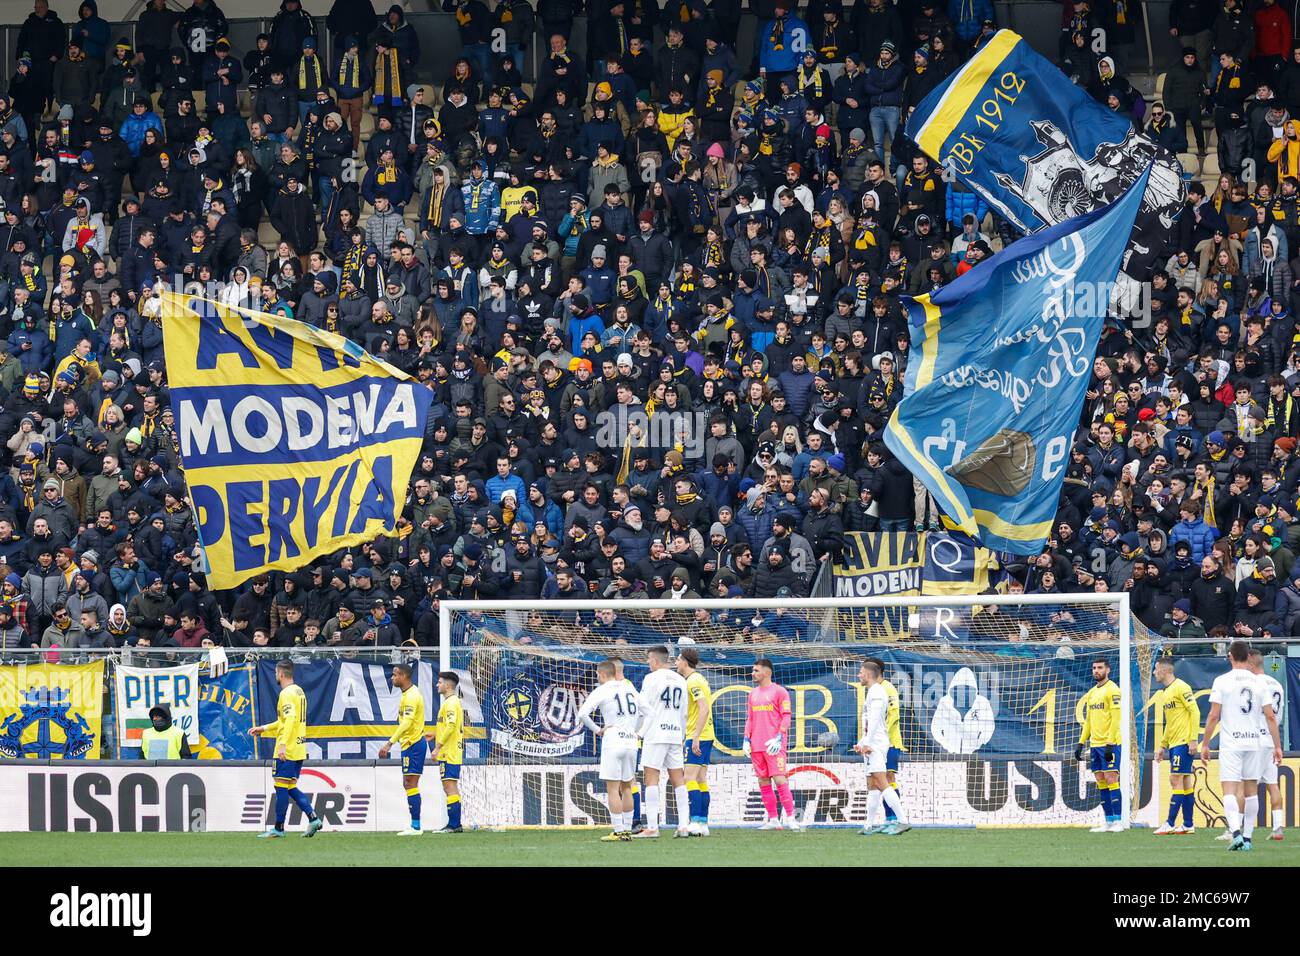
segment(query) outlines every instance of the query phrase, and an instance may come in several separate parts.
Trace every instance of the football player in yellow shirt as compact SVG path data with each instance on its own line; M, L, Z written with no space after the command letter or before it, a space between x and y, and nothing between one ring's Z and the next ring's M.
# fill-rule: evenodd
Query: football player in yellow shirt
M903 750L900 725L901 715L901 703L899 693L894 685L883 677L879 682L889 700L889 704L886 717L886 727L889 739L889 747L886 760L886 773L888 785L893 791L899 807L903 807L897 775L901 754ZM899 820L891 803L885 803L886 826L892 825L892 832L888 835L896 835L910 830L911 826L904 820ZM879 666L882 675L886 674L886 665L882 658L871 658Z
M276 679L281 688L277 704L277 720L269 724L254 727L251 732L254 738L265 734L275 735L274 766L273 772L275 793L275 825L261 834L259 838L279 838L285 836L284 827L290 799L300 808L309 821L303 837L312 837L323 828L323 822L316 815L309 799L296 785L306 754L307 703L304 691L294 683L294 667L290 661L282 660L276 665Z
M1162 688L1154 696L1154 705L1163 716L1162 730L1155 755L1156 763L1167 753L1170 764L1171 799L1167 821L1153 831L1155 835L1194 833L1193 818L1193 751L1198 750L1199 712L1191 686L1175 675L1174 658L1162 657L1156 661L1155 675ZM1180 808L1183 816L1183 825L1175 827Z
M686 680L687 698L685 777L691 816L688 835L707 837L709 833L707 824L710 797L707 778L713 745L716 740L711 702L711 689L705 677L698 671L699 651L693 647L685 647L679 651L675 669Z
M1120 723L1121 694L1119 688L1110 678L1110 665L1103 657L1092 661L1092 676L1096 685L1084 695L1084 716L1081 734L1074 759L1082 761L1085 746L1090 747L1090 769L1094 772L1097 786L1101 796L1105 822L1089 832L1122 832L1126 827L1121 817L1122 805L1119 777L1119 768L1121 764Z
M387 758L393 743L401 746L403 782L411 819L410 827L398 833L399 836L421 836L421 810L420 777L423 771L428 745L425 739L425 705L423 693L414 685L412 667L406 663L398 663L393 667L392 685L401 691L398 714L399 721L396 733L379 749L379 758Z
M437 688L442 699L434 731L425 735L434 742L433 759L440 763L443 788L446 795L448 818L447 827L434 833L462 833L463 829L461 821L462 809L458 784L464 754L464 714L458 691L459 677L454 671L444 671L439 674Z

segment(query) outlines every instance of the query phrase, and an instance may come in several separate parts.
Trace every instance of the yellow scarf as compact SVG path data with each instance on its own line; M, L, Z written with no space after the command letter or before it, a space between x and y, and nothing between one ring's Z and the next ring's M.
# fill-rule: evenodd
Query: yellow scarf
M345 53L340 65L340 75L341 85L357 89L360 85L360 56Z
M310 57L304 56L300 57L299 68L298 86L299 90L308 90L307 60L311 59L314 81L313 91L324 86L321 67L321 59L314 55Z
M805 72L803 64L801 63L798 70L798 83L800 94L810 87L814 90L812 94L815 99L820 99L822 96L822 74L818 67L814 64L812 71L812 75L808 76Z
M428 205L426 209L426 219L433 228L440 228L443 208L443 202L446 190L445 184L436 183L430 188Z

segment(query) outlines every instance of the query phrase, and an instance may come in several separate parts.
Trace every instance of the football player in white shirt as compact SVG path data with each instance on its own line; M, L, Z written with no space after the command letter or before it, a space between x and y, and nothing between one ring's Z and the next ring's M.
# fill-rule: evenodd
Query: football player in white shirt
M578 720L601 739L599 776L606 784L613 831L600 839L603 843L630 840L632 824L632 785L636 775L637 744L636 727L639 718L640 698L631 682L617 677L615 664L608 659L597 665L598 686L587 697L578 712ZM590 715L598 708L604 725L597 725Z
M684 778L684 749L687 707L687 689L685 680L671 667L668 649L660 644L650 649L647 656L650 671L641 687L639 708L642 713L637 733L643 738L642 767L644 774L644 800L647 820L645 830L633 834L633 838L655 838L659 837L660 775L666 770L674 792L677 810L678 825L675 836L681 838L689 837L689 800Z
M1266 758L1261 770L1260 781L1266 785L1271 811L1271 833L1269 840L1283 841L1284 817L1281 792L1278 780L1278 765ZM1263 654L1260 650L1252 648L1249 655L1250 668L1261 683L1263 700L1271 702L1275 719L1279 727L1282 726L1285 694L1282 685L1273 677L1265 673L1263 663ZM1258 812L1258 796L1252 791L1245 801L1245 814L1253 818ZM1265 723L1262 727L1261 749L1267 749L1269 744Z
M862 831L863 835L897 835L904 831L899 824L905 824L905 815L900 801L888 782L887 759L890 743L887 722L890 699L881 682L883 674L880 665L873 660L867 660L860 665L859 680L867 689L863 712L861 737L853 749L864 757L868 778L867 820ZM880 827L876 822L883 804L889 805L896 815L898 824L890 823Z
M1245 641L1234 641L1229 648L1231 670L1215 679L1210 694L1211 707L1201 745L1201 760L1208 762L1211 740L1216 729L1220 730L1219 751L1219 775L1224 795L1225 818L1233 835L1228 848L1233 851L1250 850L1255 818L1245 814L1246 795L1255 793L1266 757L1277 764L1281 764L1282 754L1277 724L1271 700L1265 700L1262 685L1249 666L1249 647ZM1272 753L1267 755L1261 747L1261 724L1265 725L1272 744Z

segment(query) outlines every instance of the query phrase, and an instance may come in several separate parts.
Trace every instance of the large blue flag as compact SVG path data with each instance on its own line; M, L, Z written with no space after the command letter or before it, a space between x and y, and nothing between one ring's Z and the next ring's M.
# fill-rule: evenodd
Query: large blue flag
M914 353L906 374L906 395L895 410L885 433L885 444L920 478L952 521L987 548L1019 554L1037 554L1049 534L1095 352L1115 280L1147 182L1147 172L1115 203L1022 239L939 290L907 301Z
M1011 30L1001 30L959 69L930 93L908 119L906 132L926 154L951 171L960 182L983 197L1002 216L1027 233L1057 224L1114 201L1149 167L1150 174L1125 265L1129 276L1144 277L1184 201L1185 186L1177 159L1136 130L1128 115L1105 108ZM1116 299L1126 310L1134 307L1141 290L1136 282L1121 274Z

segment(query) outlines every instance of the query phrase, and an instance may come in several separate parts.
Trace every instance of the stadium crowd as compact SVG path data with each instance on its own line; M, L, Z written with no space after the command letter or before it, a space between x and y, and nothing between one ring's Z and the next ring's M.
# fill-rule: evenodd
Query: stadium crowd
M85 0L67 23L38 0L16 43L16 68L0 101L0 455L0 647L435 643L440 598L803 597L847 531L897 531L940 526L925 492L883 446L882 428L903 394L910 339L900 299L953 281L1016 235L974 195L949 182L900 132L911 110L995 31L989 0L812 2L801 13L784 0L762 0L753 49L737 49L738 1L593 0L584 56L567 46L580 6L572 0L450 0L465 54L448 65L430 63L399 5L377 16L369 0L336 0L326 20L333 60L301 0L286 0L254 49L233 49L216 0L195 0L182 14L155 0L140 14L133 48ZM1137 618L1185 651L1219 639L1296 634L1300 387L1294 315L1300 272L1300 51L1281 6L1175 0L1170 21L1185 50L1149 103L1115 64L1134 41L1134 4L1065 2L1058 60L1066 74L1183 159L1195 181L1165 249L1150 250L1150 321L1112 319L1100 343L1051 542L1040 557L1008 568L1015 588L1036 592L1130 589ZM311 569L256 578L239 593L211 593L197 569L196 528L179 465L155 286L162 282L346 334L433 391L433 410L397 537L345 551ZM543 55L533 76L520 71L535 32ZM1096 57L1088 39L1105 28L1115 55ZM499 28L508 42L502 56L488 42Z

